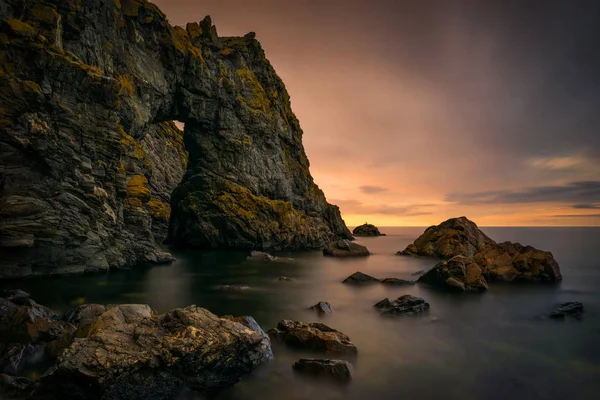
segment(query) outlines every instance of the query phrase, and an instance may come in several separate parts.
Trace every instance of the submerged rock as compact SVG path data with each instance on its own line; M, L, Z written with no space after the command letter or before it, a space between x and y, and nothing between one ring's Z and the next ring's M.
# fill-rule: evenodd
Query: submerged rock
M279 279L279 281L293 281L296 279L288 277L284 276L280 276Z
M185 386L202 394L229 386L237 382L243 374L250 372L270 354L270 342L267 337L239 323L215 315L204 309L194 306L174 310L162 315L155 315L148 305L120 305L109 309L95 320L87 337L74 342L60 357L56 365L44 375L34 393L34 397L80 399L96 398L109 399L131 399L136 398L167 399L174 398Z
M333 310L331 306L328 302L322 301L320 301L315 305L309 308L309 309L314 311L316 312L320 315L332 314Z
M356 272L351 275L342 281L342 283L351 283L356 284L371 283L380 282L380 280L376 278L361 272Z
M369 236L367 237L376 236L385 236L385 234L380 233L380 232L377 227L371 224L364 224L354 228L353 232L352 232L354 236Z
M316 359L299 359L293 366L293 370L298 373L304 374L319 378L323 378L345 383L350 382L353 378L353 371L352 366L348 361L342 360Z
M571 316L577 318L577 319L581 318L584 311L584 305L580 302L567 302L559 305L550 313L549 317L557 319L563 319L567 316Z
M382 284L391 285L411 285L415 284L415 281L412 281L395 278L386 278L382 280L381 281Z
M393 301L386 298L375 304L374 307L380 310L380 312L384 315L394 316L403 315L413 316L425 313L429 311L430 305L424 299L410 295L404 295Z
M245 291L250 290L250 287L249 286L241 285L224 285L220 287L220 290L225 291Z
M397 254L402 255L423 256L439 258L443 260L449 260L457 256L465 257L478 265L482 274L487 280L545 282L556 282L562 279L559 266L554 259L552 253L536 249L530 246L524 246L518 243L505 242L498 244L478 229L476 224L464 217L448 220L437 226L430 227L412 244ZM461 288L460 280L453 276L448 276L449 286ZM483 288L483 283L479 282L476 287ZM436 278L429 281L435 282L440 280ZM475 267L469 270L476 271ZM460 271L456 270L460 276Z
M287 320L283 320L278 323L277 327L269 330L268 333L272 340L278 341L292 347L333 354L340 354L353 355L357 354L357 349L348 336L322 323L309 323Z
M483 276L481 267L471 259L461 255L458 255L449 260L440 262L429 271L418 279L417 281L455 291L476 291L481 292L488 289L488 285L484 276Z
M339 257L360 257L369 256L370 254L366 247L355 243L348 240L341 240L329 243L323 250L323 254L326 256Z

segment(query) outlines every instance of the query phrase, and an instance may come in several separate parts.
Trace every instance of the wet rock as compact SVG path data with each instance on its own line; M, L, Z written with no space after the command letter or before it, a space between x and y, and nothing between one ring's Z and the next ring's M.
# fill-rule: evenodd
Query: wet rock
M323 250L323 254L326 256L337 257L360 257L369 256L370 254L366 247L355 243L348 240L341 240L329 243Z
M30 299L25 299L27 304L9 308L4 316L0 321L0 341L6 343L20 343L25 344L33 342L41 338L39 337L47 332L58 318L50 309L41 305Z
M252 251L250 256L247 257L247 259L252 260L254 260L275 261L276 259L277 258L265 252L257 251Z
M330 379L339 382L345 383L350 382L353 378L353 370L352 366L348 361L340 360L318 359L299 359L293 366L293 370L298 373L304 374L318 378Z
M567 302L559 305L550 313L549 317L557 319L563 319L567 316L571 316L577 318L577 319L581 318L584 311L584 305L580 302Z
M322 323L309 323L287 320L283 320L278 323L277 327L269 330L268 333L272 340L280 342L292 347L333 354L340 354L353 355L357 354L357 349L348 336Z
M294 281L295 279L288 277L284 276L280 276L279 279L279 281Z
M13 290L3 290L0 297L18 305L22 305L26 303L26 300L30 299L30 294L24 291L19 289Z
M322 301L320 301L315 305L309 308L309 309L314 311L318 313L319 315L323 315L332 314L333 310L331 306L328 302Z
M63 320L75 326L76 330L73 337L80 338L86 338L94 321L107 310L106 306L98 304L84 304L69 311L63 316Z
M386 278L382 280L381 281L382 284L391 285L411 285L415 284L415 281L412 281L395 278Z
M475 262L481 268L481 273L489 281L518 281L541 282L556 282L562 279L559 266L554 259L552 253L536 249L530 246L524 246L518 243L506 242L498 244L478 229L476 224L464 217L448 220L437 226L430 227L412 244L397 254L402 255L423 256L439 258L443 260L449 260L457 256L463 256ZM460 279L455 280L451 277L450 286L460 288ZM481 282L476 287L483 288Z
M16 377L5 374L0 374L0 398L5 399L10 399L17 400L26 399L30 394L34 388L35 383L33 381L23 377Z
M221 286L220 290L225 291L245 291L250 289L250 287L249 286L241 285L224 285L222 286Z
M380 280L369 275L365 274L361 272L355 272L355 273L351 275L342 281L342 283L351 283L356 284L371 283L380 282Z
M404 295L393 301L386 298L375 304L374 307L380 310L383 315L393 316L404 315L412 316L425 313L429 311L430 305L424 299L409 295Z
M488 285L484 276L483 276L481 267L471 259L461 255L458 255L449 260L440 262L424 275L419 278L418 281L424 283L454 291L466 291L480 292L488 290Z
M184 386L203 394L235 384L242 375L251 371L266 358L271 346L261 334L239 323L218 317L204 309L194 306L174 310L162 315L155 315L148 305L120 305L109 309L92 324L88 337L74 342L59 358L55 366L43 376L35 390L34 397L80 399L96 398L111 399L127 399L140 398L163 399L175 398Z
M253 317L249 316L234 317L232 316L226 316L222 317L241 324L257 333L262 337L263 345L266 349L263 359L260 361L267 361L273 359L273 354L272 352L270 339L267 333L266 334L263 330Z
M385 236L385 234L380 233L379 229L375 226L371 224L364 224L354 228L353 232L352 232L354 236L366 236L370 237L377 236Z

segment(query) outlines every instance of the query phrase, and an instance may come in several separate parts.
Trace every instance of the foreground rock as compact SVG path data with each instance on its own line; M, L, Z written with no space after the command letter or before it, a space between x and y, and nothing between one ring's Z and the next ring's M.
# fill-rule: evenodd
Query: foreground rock
M371 283L380 282L380 280L376 278L361 272L355 272L355 273L351 275L342 281L342 283L362 284L367 283Z
M473 291L480 292L488 289L488 285L484 276L483 276L481 267L471 259L461 255L458 255L449 260L440 262L429 271L418 279L418 281L424 283L455 291Z
M121 305L109 309L97 318L92 325L87 337L73 343L62 355L55 366L43 376L34 393L34 397L80 399L94 398L111 399L138 399L142 398L163 399L174 398L185 386L202 394L237 383L243 374L250 372L270 355L270 341L267 337L239 323L218 317L204 309L194 306L174 310L162 315L155 315L148 305Z
M365 236L370 237L381 236L385 236L385 234L380 233L380 232L377 227L371 224L364 224L354 228L353 232L352 232L354 236Z
M374 305L374 307L380 310L383 315L393 316L404 315L412 316L422 314L428 312L431 306L424 299L409 295L404 295L393 301L391 301L387 298L382 300Z
M444 260L449 260L457 256L462 256L470 259L480 267L481 273L487 280L543 282L556 282L562 279L559 266L554 259L552 253L536 249L530 246L524 246L518 243L505 242L498 244L478 229L476 224L464 217L448 220L437 226L430 227L417 239L404 250L396 254L403 255L435 257ZM460 288L460 281L465 286L465 290L469 290L464 280L459 279L450 281L450 286ZM483 282L478 282L474 287L483 288ZM430 279L434 283L440 279ZM476 271L476 268L469 268L470 271ZM448 278L457 278L448 274ZM456 270L459 277L461 272Z
M321 301L308 309L315 311L317 314L322 315L326 315L331 314L333 313L333 309L329 303L324 301Z
M366 247L355 243L348 240L340 240L333 242L329 243L323 250L323 254L326 256L337 257L363 257L371 255Z
M292 347L327 353L328 354L353 355L357 354L357 348L350 340L348 336L322 323L306 323L297 321L283 320L278 323L277 327L267 331L272 340L280 342Z
M381 279L381 283L387 285L411 285L415 284L415 281L412 281L395 278L386 278L382 280Z
M571 316L575 318L580 319L584 311L584 305L580 302L568 302L558 305L548 317L558 319L563 319L567 316Z
M319 378L330 379L338 382L345 383L350 382L353 378L353 370L351 365L348 361L340 360L318 359L299 359L293 366L293 370L299 373L308 375Z

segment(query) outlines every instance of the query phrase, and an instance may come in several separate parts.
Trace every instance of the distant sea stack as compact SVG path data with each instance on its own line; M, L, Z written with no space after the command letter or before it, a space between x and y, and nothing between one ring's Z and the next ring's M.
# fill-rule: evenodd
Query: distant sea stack
M219 37L209 17L183 28L171 26L162 12L146 0L30 1L4 0L0 5L0 219L0 278L106 270L144 263L167 262L172 258L158 249L154 237L166 237L176 246L269 250L319 248L332 241L352 238L336 206L328 204L322 191L314 184L302 143L302 129L291 108L288 93L252 32L244 37ZM171 121L186 122L183 134Z
M476 224L465 217L450 219L436 226L431 226L418 238L404 250L396 254L400 255L433 257L448 261L437 265L418 280L422 282L466 290L487 290L487 283L484 278L493 281L557 282L562 279L559 266L550 252L539 250L533 247L510 242L496 243L478 228Z
M371 224L366 223L364 224L356 227L352 232L354 236L377 237L375 236L387 236L384 234L380 233L379 229L375 226Z

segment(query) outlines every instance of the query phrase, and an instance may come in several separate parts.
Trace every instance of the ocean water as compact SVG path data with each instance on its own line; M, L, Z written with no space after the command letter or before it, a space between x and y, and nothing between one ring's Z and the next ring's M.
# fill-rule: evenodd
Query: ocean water
M367 258L353 259L325 258L320 252L278 253L295 261L278 263L247 260L245 252L174 251L178 260L173 265L110 273L5 283L0 286L26 289L40 303L62 312L81 303L147 303L159 311L195 304L207 308L217 314L252 315L266 331L282 319L322 322L347 334L360 350L354 362L354 382L343 386L303 378L292 373L292 364L300 357L322 357L316 354L274 346L275 359L244 378L240 383L220 393L218 399L254 400L287 399L499 399L597 399L600 394L600 264L597 254L600 247L600 228L481 228L496 241L510 240L552 251L561 267L564 282L554 285L514 284L492 284L488 292L481 294L461 294L444 292L425 285L393 287L376 284L360 287L342 284L344 278L358 270L379 278L393 277L415 280L411 273L434 266L434 260L395 256L395 252L402 249L422 233L425 228L380 228L389 236L358 239L375 254ZM420 295L431 304L430 313L419 317L383 318L372 306L385 297L394 299L404 294ZM544 318L554 305L567 301L582 301L585 307L584 319L559 321ZM321 300L331 303L335 313L321 318L306 309ZM251 290L240 292L222 292L220 285L249 285ZM198 395L183 393L181 399L200 399ZM294 278L292 282L277 280L282 275Z

